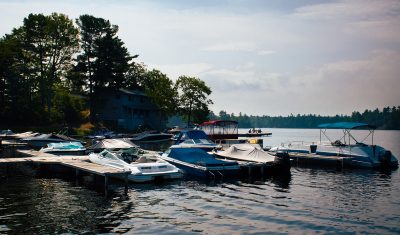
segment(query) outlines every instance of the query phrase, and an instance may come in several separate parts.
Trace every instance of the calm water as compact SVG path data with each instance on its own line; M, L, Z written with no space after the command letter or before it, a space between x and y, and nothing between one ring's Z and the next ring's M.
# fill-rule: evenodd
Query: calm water
M284 234L288 233L303 234L346 234L350 233L381 234L400 234L400 179L399 170L387 172L360 170L350 170L338 171L330 169L292 168L290 176L252 180L248 181L218 182L177 181L160 184L151 184L131 185L127 196L123 194L123 188L117 186L108 197L70 180L60 178L34 177L17 174L12 177L1 177L0 182L0 233L20 234L67 233L124 233L147 234L163 233L168 234L241 234L265 233ZM283 129L270 129L274 136L263 139L265 145L276 145L289 140L304 140L311 141L319 139L319 130ZM376 131L375 142L391 149L394 154L400 157L400 131Z

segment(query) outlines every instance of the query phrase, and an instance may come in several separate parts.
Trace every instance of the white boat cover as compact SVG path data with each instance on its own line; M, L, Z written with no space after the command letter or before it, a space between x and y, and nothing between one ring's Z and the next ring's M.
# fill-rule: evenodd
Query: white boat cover
M120 138L118 139L104 139L99 141L93 145L88 148L89 149L120 149L127 148L138 147L138 146L131 142L129 139L125 138Z
M265 163L268 162L274 162L275 158L276 157L268 153L261 149L261 147L257 145L247 144L236 144L231 146L227 149L226 150L217 152L216 155L232 159L244 161L259 162Z

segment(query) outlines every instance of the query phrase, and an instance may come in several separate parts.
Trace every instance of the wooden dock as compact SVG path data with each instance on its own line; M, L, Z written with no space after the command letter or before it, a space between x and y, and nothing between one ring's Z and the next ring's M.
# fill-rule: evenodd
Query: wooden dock
M131 172L115 168L92 163L88 161L90 157L86 156L62 156L62 157L50 154L32 150L15 150L19 156L25 156L27 157L9 158L0 158L0 165L16 164L21 163L32 164L48 164L61 165L70 168L75 169L76 176L79 176L81 171L100 176L104 177L104 185L105 193L107 196L109 182L109 178L121 178L125 179L125 191L127 191L128 180L128 176Z

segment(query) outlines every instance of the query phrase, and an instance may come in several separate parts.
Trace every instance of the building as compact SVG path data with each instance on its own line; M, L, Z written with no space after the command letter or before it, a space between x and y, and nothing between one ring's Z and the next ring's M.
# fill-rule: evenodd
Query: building
M148 128L156 130L161 130L165 129L166 121L159 109L152 101L150 97L146 96L143 92L124 89L117 90L107 90L101 92L101 97L97 96L96 98L95 117L97 121L103 122L106 126L128 130L134 130L140 127Z

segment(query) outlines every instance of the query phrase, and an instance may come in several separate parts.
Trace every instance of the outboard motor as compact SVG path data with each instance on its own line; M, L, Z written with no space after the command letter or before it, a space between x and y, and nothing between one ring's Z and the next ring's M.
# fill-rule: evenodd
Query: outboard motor
M290 157L288 153L289 152L279 151L277 153L276 151L275 163L280 166L284 169L290 169Z
M388 150L383 153L385 154L380 155L379 158L382 167L388 167L390 166L392 154L390 150L389 152Z
M310 152L312 153L316 153L317 147L317 145L313 144L309 146L310 148Z

